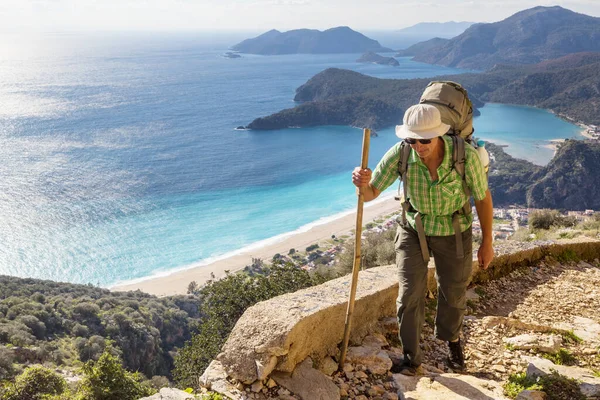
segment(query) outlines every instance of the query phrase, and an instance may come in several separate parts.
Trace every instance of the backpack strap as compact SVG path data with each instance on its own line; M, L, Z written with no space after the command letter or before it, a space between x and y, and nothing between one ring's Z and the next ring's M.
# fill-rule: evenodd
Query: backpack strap
M460 137L455 135L451 135L452 141L453 143L452 166L457 172L461 178L462 182L463 190L467 197L467 201L465 203L462 208L462 212L464 215L468 215L472 212L470 202L471 192L466 182L466 175L465 171L466 159L465 140Z
M457 257L464 258L461 228L460 223L460 215L470 215L472 212L470 200L471 192L466 182L466 175L465 171L466 159L465 140L460 137L455 135L451 135L453 144L452 166L457 172L461 178L463 189L467 199L462 208L453 213L452 218L452 222L455 233Z
M410 145L403 141L401 144L400 155L400 159L398 167L398 171L402 182L403 195L402 210L402 221L403 227L407 225L406 213L413 210L407 194L407 176L408 162L411 151ZM421 216L421 213L417 211L415 215L415 223L421 250L421 252L426 265L429 261L430 257ZM399 200L399 196L395 197Z

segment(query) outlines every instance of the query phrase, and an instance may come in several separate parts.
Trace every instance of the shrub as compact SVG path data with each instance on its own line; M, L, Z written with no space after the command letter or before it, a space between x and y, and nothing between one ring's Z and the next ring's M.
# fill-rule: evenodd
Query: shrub
M547 359L551 361L557 365L575 365L577 360L568 350L562 348L555 354L543 354L542 357Z
M7 379L12 377L14 373L13 363L14 359L14 352L6 347L0 346L0 381Z
M169 387L170 383L169 379L167 377L161 376L153 376L150 381L151 386L156 389L160 389L164 387Z
M504 386L504 394L510 398L514 399L522 390L540 390L546 392L546 400L584 400L587 398L582 394L577 381L561 375L553 370L550 374L538 377L528 377L525 372L514 374L509 377L507 382Z
M547 230L554 226L555 227L573 227L576 223L575 217L567 216L562 215L559 211L555 210L544 209L533 211L529 216L529 223L532 228L537 229L542 229Z
M310 252L319 248L319 245L317 244L313 244L305 248L306 252Z
M2 396L2 400L41 400L47 395L61 395L65 390L67 385L63 377L48 369L40 366L29 367L21 374L17 376L14 383L9 383L5 385L5 391Z
M84 400L136 400L142 397L153 395L154 390L142 383L142 376L138 373L131 373L125 370L121 364L121 360L113 355L106 349L97 362L91 361L87 362L83 367L84 378L81 383L79 394Z

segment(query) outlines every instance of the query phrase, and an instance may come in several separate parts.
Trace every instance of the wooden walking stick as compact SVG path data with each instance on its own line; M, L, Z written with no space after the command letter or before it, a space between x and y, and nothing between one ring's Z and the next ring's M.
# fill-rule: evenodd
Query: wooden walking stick
M339 363L340 371L344 365L350 335L352 315L354 310L354 305L360 267L361 261L361 241L362 231L363 205L364 201L362 188L359 188L356 220L354 256L351 287L346 315L344 335ZM368 164L368 157L370 141L370 129L365 128L363 132L362 154L361 163L361 169L367 168Z

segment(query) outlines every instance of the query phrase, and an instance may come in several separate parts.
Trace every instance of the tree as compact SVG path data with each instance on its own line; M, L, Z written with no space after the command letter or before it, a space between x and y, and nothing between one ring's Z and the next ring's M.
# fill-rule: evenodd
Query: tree
M128 372L123 367L119 358L111 354L110 349L107 348L97 362L90 361L85 364L82 369L84 374L79 393L82 399L89 400L136 400L142 397L153 395L154 390L142 383L142 378L141 374Z

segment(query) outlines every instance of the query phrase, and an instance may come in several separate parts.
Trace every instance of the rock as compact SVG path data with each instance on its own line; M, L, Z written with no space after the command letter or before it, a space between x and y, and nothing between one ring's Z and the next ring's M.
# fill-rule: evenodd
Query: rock
M515 337L503 339L503 342L515 349L526 350L534 349L545 353L554 354L558 353L562 345L562 337L555 335L529 334L523 334Z
M262 381L255 381L251 386L252 393L253 392L257 393L259 392L263 389L264 385L263 385Z
M398 326L398 322L397 317L387 317L381 319L378 324L379 328L379 330L385 334L389 334L396 335L398 332L399 327Z
M572 330L577 336L587 342L596 344L600 344L600 324L591 319L578 316L575 316L572 323L568 324L566 323L561 323L556 325L557 327L568 331Z
M255 360L257 375L257 380L261 380L261 381L267 378L270 373L272 372L275 367L277 363L277 358L276 356L272 356L267 362L267 364L263 364L260 360Z
M363 339L362 346L367 347L380 348L389 346L389 344L384 336L380 334L374 333L372 334L367 336Z
M384 400L398 400L398 395L396 393L388 392L384 394L383 397Z
M559 365L557 365L548 360L537 357L524 357L529 363L527 370L527 376L532 377L550 374L554 370L561 375L581 381L580 386L581 392L588 397L600 396L600 377L595 376L593 372L584 368Z
M371 397L383 395L386 391L384 388L378 385L375 385L368 389L368 393Z
M481 379L470 375L452 374L445 373L437 376L424 376L406 377L400 374L395 374L394 379L400 388L405 399L449 400L462 400L466 399L473 400L508 400L503 394L503 388L499 382Z
M139 400L195 400L195 396L181 390L172 388L162 388L159 393L152 395L154 396L146 397Z
M386 351L373 347L364 347L349 347L346 358L350 362L356 365L362 365L366 367L368 371L373 374L380 375L387 373L392 367L392 362Z
M223 367L219 361L213 360L199 379L200 386L211 390L234 399L241 398L242 392L227 380L227 374Z
M504 366L500 365L494 365L490 368L495 371L497 372L504 373L506 372L506 368Z
M269 388L270 389L278 385L276 383L272 378L269 378L266 385L268 389Z
M516 400L545 400L546 398L546 393L541 391L533 390L525 390L520 393L519 393L515 399Z
M297 366L291 374L277 371L272 374L272 378L281 386L298 395L304 400L331 400L340 399L340 390L328 377L321 372L312 368L312 360L309 357Z
M320 285L277 297L257 304L247 309L233 329L218 358L230 377L250 385L259 378L257 365L264 365L263 375L268 372L268 367L272 365L272 357L278 357L275 371L292 372L296 365L309 356L320 359L338 352L338 345L343 339L350 275ZM393 316L396 312L395 302L397 295L397 272L394 266L372 268L360 272L353 316L353 327L351 341L360 343L360 339L376 327L380 318Z
M227 380L227 374L221 363L219 361L213 360L204 372L199 379L200 386L201 386L210 390L212 382L220 380Z
M339 366L331 357L325 357L321 362L318 369L326 375L330 376L338 370Z

